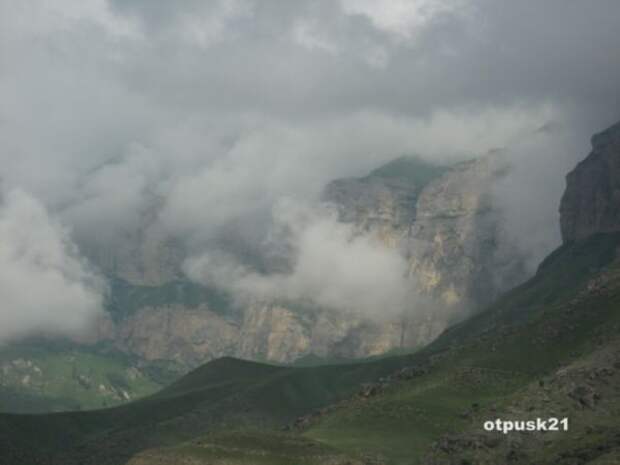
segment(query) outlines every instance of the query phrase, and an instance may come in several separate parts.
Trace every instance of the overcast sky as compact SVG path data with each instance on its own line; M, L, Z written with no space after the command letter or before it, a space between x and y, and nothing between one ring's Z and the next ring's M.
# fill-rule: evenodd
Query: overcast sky
M515 175L497 191L512 226L526 247L544 250L558 242L557 207L567 171L588 152L590 135L620 120L620 32L620 3L616 0L340 0L294 1L280 0L0 0L0 175L7 213L25 196L66 233L59 234L56 225L48 230L60 241L83 241L94 234L114 242L117 232L135 227L137 214L156 198L162 203L161 226L186 237L208 236L220 226L270 208L281 196L313 197L328 180L341 176L358 175L400 154L411 153L441 161L471 158L497 148L507 149L515 163ZM66 284L81 283L79 273Z

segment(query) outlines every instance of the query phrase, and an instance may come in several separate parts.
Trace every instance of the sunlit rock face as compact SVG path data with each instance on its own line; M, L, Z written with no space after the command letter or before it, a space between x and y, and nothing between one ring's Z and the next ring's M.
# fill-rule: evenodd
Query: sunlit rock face
M189 367L226 355L279 362L292 362L302 357L345 358L375 356L396 349L421 346L430 342L453 321L482 306L526 277L522 259L510 245L502 226L501 217L493 204L493 185L502 175L502 166L494 157L486 157L448 167L433 166L412 158L397 159L364 177L335 180L326 186L321 201L335 210L340 221L352 226L353 235L369 235L388 248L398 251L408 264L407 278L412 286L412 297L402 310L387 318L322 308L302 302L254 301L233 309L224 300L204 301L199 297L187 300L187 291L176 290L174 283L182 278L181 265L185 253L180 245L158 231L150 217L145 217L145 226L131 236L123 246L112 250L100 249L90 254L104 271L126 283L125 297L114 318L105 317L89 342L106 342L123 351L147 360L172 360Z
M433 181L422 192L417 203L417 213L408 245L412 275L419 281L421 289L430 293L446 305L462 305L479 308L487 304L501 293L519 283L525 276L524 264L519 253L513 246L504 228L501 215L493 203L493 186L502 173L500 164L495 158L484 158L458 165L440 178Z
M592 138L592 152L567 175L567 185L560 207L560 222L563 241L568 242L582 239L599 232L612 232L620 230L620 122Z
M525 273L522 260L517 250L513 248L503 228L501 215L493 206L493 184L502 174L502 164L494 157L485 157L478 160L462 163L449 168L435 168L418 161L403 159L393 162L392 169L380 169L365 178L333 181L326 189L325 200L335 204L342 221L353 222L359 231L372 233L389 247L397 248L409 261L411 279L415 281L419 290L448 306L478 306L486 304L500 293L523 279ZM424 172L425 176L410 174Z

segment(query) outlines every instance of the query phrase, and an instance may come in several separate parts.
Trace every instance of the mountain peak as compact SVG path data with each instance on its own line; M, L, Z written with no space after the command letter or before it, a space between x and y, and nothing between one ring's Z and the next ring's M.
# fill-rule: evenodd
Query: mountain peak
M447 171L448 167L428 162L416 156L401 156L373 170L368 176L368 178L376 177L383 178L395 178L404 179L421 188L435 178Z

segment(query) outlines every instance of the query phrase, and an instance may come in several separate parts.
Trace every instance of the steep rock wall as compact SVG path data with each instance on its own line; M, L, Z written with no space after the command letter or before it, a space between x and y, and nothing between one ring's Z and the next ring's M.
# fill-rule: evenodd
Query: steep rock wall
M612 232L620 230L620 122L592 138L592 152L566 176L567 186L560 205L560 223L563 241L568 242L583 239L598 232Z

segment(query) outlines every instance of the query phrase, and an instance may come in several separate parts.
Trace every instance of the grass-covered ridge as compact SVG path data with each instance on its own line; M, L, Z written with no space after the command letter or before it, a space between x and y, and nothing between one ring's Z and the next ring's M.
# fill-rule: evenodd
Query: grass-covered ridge
M367 177L395 178L405 180L417 187L419 191L430 182L448 171L450 167L427 162L416 156L402 156L391 161L372 171Z
M0 350L0 411L25 412L23 413L94 409L114 406L154 393L170 380L170 374L164 369L141 367L137 361L119 352L109 351L102 352L94 348L67 343L38 341L6 347Z

